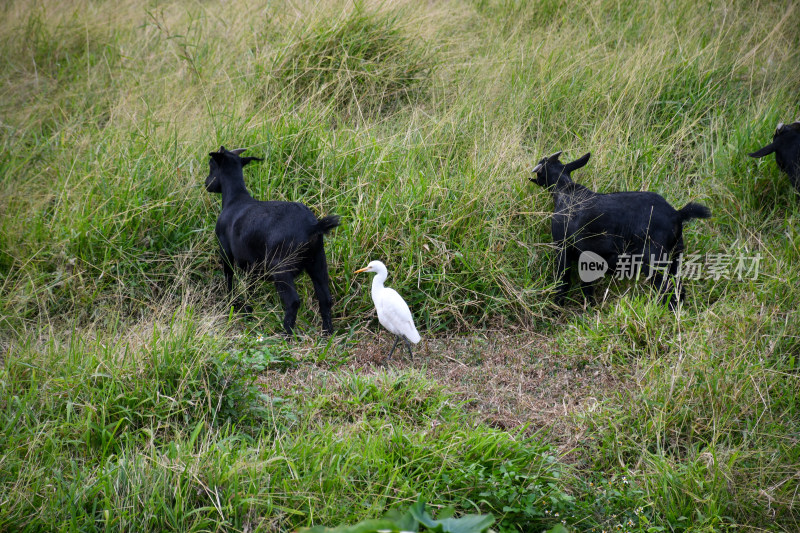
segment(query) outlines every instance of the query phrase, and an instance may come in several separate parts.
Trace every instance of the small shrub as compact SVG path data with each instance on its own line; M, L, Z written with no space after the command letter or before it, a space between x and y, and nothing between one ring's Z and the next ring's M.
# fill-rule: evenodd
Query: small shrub
M289 87L300 100L314 98L323 103L329 103L346 116L376 115L389 112L400 105L414 100L423 94L427 81L435 66L433 57L424 46L405 33L399 22L399 14L368 13L357 6L349 15L332 21L328 19L307 28L277 56L273 71L279 82Z

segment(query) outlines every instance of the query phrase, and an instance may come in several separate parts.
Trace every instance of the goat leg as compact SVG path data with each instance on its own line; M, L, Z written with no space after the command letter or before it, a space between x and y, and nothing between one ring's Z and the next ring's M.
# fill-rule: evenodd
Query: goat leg
M226 281L227 292L229 300L235 311L248 315L252 314L253 310L243 299L240 301L234 297L233 284L234 274L234 270L232 265L223 251L222 254L222 263Z
M311 278L319 305L323 329L325 333L329 335L333 333L332 319L331 314L332 300L329 287L329 278L326 259L323 246L320 242L319 250L315 255L313 265L306 270Z
M284 313L284 317L283 324L286 334L292 336L295 325L297 313L299 307L300 299L296 290L294 279L290 274L274 275L274 283L283 303Z
M582 292L586 300L589 305L593 304L594 302L595 282L582 282L581 285Z
M566 256L566 250L559 251L556 276L559 280L556 290L556 295L555 300L556 304L560 306L564 304L569 287L569 278L570 274L569 265Z

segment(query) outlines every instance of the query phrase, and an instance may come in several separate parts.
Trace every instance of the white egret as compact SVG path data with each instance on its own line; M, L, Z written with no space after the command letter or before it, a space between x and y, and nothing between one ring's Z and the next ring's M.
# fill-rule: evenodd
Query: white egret
M359 269L354 273L367 272L376 272L372 282L371 296L375 306L380 324L396 336L395 342L386 360L390 358L401 339L405 342L407 349L412 357L411 343L415 344L420 341L420 336L414 324L409 307L400 295L393 289L384 287L384 283L388 276L388 272L385 265L380 261L375 260L370 262L365 268Z

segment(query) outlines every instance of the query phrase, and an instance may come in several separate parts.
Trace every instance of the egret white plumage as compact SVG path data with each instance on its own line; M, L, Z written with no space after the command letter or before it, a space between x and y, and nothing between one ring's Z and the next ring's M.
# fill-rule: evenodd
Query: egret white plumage
M388 276L388 272L385 265L380 261L375 260L370 262L366 267L355 271L355 273L366 272L372 272L377 273L372 282L371 296L376 308L379 323L396 336L395 342L386 360L390 358L401 338L409 351L409 355L413 357L411 345L419 342L420 336L414 324L409 307L400 295L393 289L384 287L384 283Z

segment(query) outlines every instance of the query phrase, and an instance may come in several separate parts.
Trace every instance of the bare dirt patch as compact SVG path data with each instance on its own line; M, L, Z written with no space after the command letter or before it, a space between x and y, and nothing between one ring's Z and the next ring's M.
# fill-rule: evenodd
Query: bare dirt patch
M381 364L394 342L389 334L363 333L344 364L332 367L324 363L309 365L304 363L289 369L265 372L260 381L277 394L291 391L296 393L300 384L306 389L313 383L343 369L367 375L378 374L389 368L400 371L414 368L444 386L449 391L483 422L491 426L504 429L524 428L528 433L544 430L565 451L573 446L584 432L572 414L591 411L610 394L623 386L618 376L595 356L570 354L560 348L551 338L531 332L484 331L478 334L424 339L416 348L413 359L398 347L388 364Z

